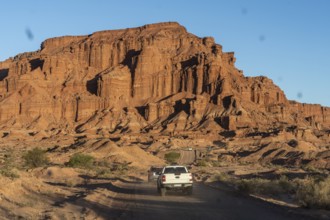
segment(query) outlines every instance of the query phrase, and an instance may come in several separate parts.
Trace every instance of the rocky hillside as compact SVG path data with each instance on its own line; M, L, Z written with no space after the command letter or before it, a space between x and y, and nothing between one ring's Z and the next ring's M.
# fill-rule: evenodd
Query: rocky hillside
M317 105L303 104L288 100L282 90L266 77L246 77L235 66L234 52L223 52L221 45L215 43L212 37L200 38L190 33L182 26L174 22L167 22L120 30L100 31L87 36L66 36L49 39L43 42L39 51L20 54L0 63L0 128L4 137L14 130L28 130L31 136L39 132L76 133L87 132L107 134L122 133L139 133L144 132L170 134L181 132L221 132L231 130L252 130L256 131L274 129L286 130L294 129L297 133L300 127L327 131L330 127L330 108Z

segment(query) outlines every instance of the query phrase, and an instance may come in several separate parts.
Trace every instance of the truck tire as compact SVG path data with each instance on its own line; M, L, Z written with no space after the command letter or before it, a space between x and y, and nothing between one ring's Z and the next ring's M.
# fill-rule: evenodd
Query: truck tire
M166 188L160 188L160 192L161 196L165 196L166 194Z

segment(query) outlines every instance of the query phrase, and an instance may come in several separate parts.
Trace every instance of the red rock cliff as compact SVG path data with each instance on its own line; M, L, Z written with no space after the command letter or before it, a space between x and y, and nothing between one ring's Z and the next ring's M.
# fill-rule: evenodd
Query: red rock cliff
M284 124L296 124L321 128L330 128L330 109L319 105L311 105L288 101L282 90L266 77L244 77L242 71L236 69L234 53L225 53L212 37L201 38L187 32L185 28L174 22L167 22L120 30L97 32L87 36L71 36L52 38L43 42L39 51L21 54L12 59L0 63L0 124L3 130L13 127L31 129L45 129L64 128L70 131L83 131L87 129L102 129L108 132L136 132L156 130L172 132L173 131L207 129L211 130L234 129L263 126L268 127Z

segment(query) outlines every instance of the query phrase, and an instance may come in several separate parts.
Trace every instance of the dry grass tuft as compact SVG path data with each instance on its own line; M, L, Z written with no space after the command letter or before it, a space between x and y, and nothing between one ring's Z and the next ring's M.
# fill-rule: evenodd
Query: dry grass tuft
M321 208L330 210L330 177L323 178L315 176L316 177L307 177L303 179L295 179L289 180L286 176L282 176L278 179L272 180L259 178L243 179L239 179L225 173L220 173L222 174L218 174L211 179L214 181L219 181L235 187L239 192L251 194L265 195L270 196L291 195L302 207L311 208Z
M296 197L298 201L303 207L312 208L319 208L330 209L330 177L328 177L323 179L307 178L299 181L299 186L296 193Z

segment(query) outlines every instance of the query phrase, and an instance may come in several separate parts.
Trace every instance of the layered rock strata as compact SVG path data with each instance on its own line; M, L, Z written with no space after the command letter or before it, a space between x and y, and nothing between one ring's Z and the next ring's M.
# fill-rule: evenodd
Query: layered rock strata
M166 132L203 129L217 131L250 128L288 126L295 125L320 129L330 129L330 108L319 105L303 104L288 100L282 90L266 77L245 77L242 71L236 68L234 53L222 52L222 46L215 43L212 37L200 38L190 33L182 26L174 22L168 22L127 29L97 32L87 36L68 36L49 39L43 42L40 50L30 53L24 53L0 63L0 127L3 131L14 127L26 129L47 130L62 128L68 132L82 132L89 129L100 129L110 133L117 132L145 132L155 130Z

